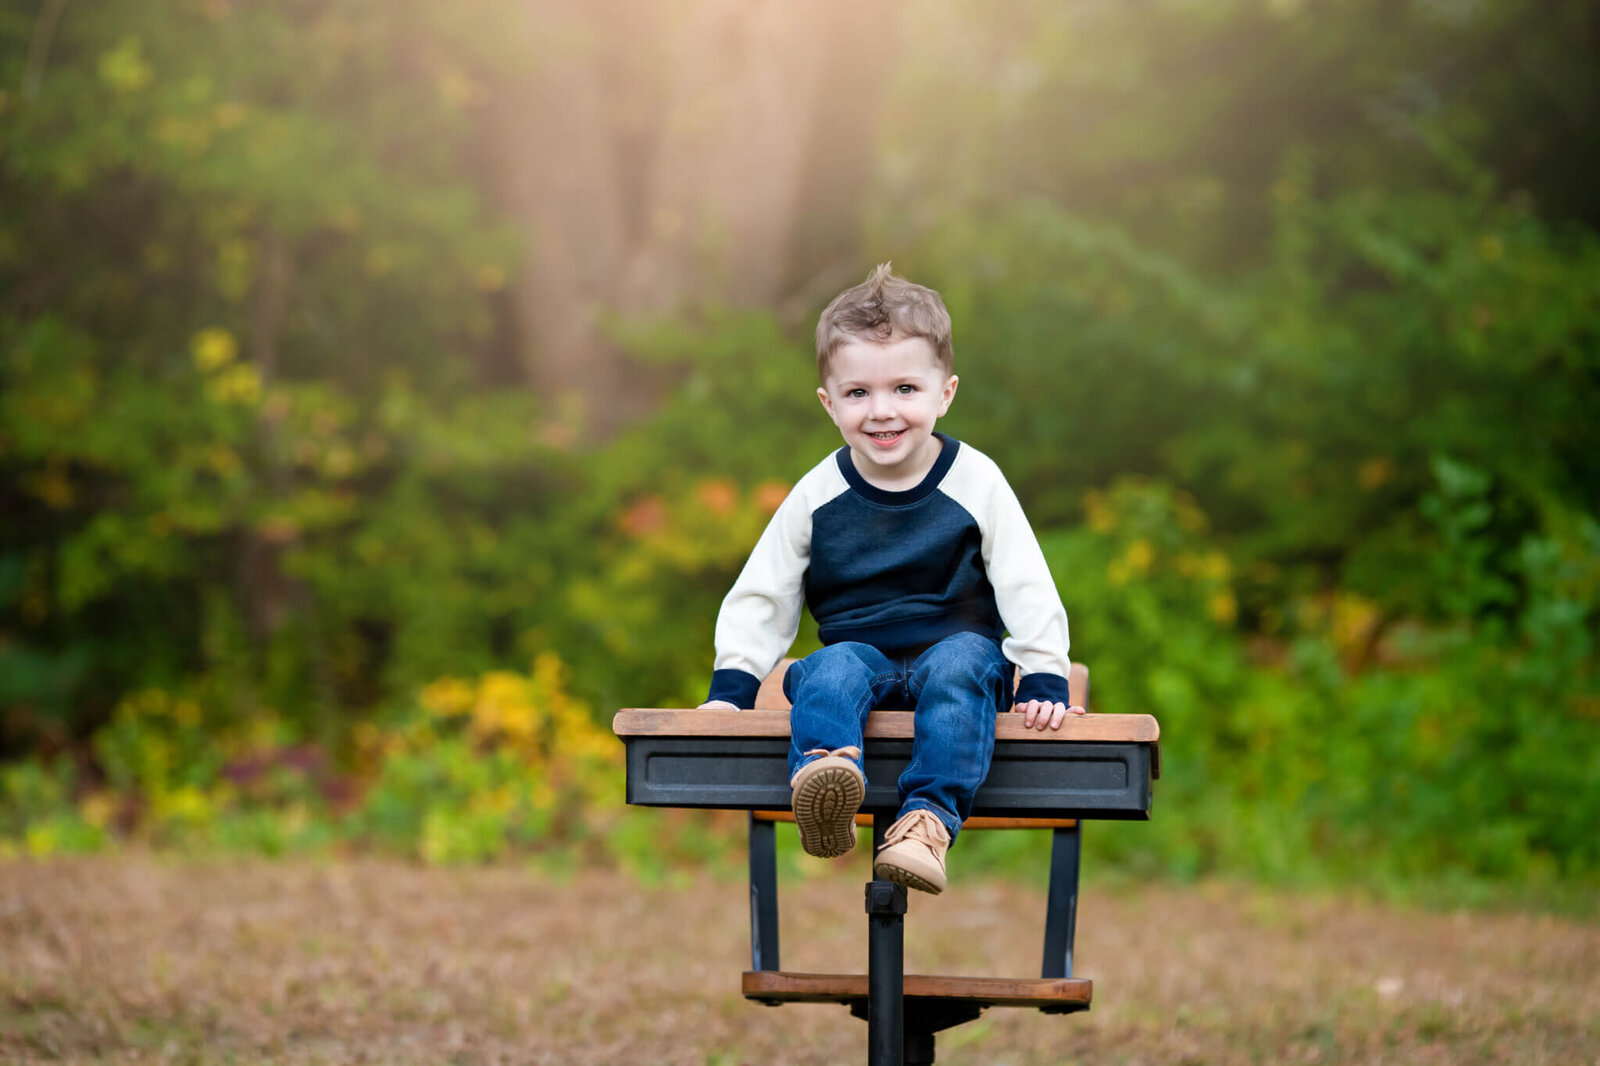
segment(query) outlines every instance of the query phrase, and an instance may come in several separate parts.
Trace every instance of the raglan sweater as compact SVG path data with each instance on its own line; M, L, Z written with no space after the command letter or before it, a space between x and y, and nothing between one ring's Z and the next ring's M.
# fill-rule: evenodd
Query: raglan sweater
M988 456L941 433L942 451L921 483L906 491L885 491L866 482L843 446L804 475L776 511L722 605L716 623L714 672L709 697L749 709L760 685L796 639L802 606L810 606L824 646L844 641L863 641L891 655L921 649L958 632L974 632L998 641L1021 675L1015 699L1068 703L1068 621L1044 557L1018 500L996 464Z

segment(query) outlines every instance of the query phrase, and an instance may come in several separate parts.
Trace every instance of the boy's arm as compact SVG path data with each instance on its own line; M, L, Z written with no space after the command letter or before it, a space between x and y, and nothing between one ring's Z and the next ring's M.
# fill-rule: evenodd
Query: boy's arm
M715 629L716 654L712 681L706 704L751 708L762 681L794 643L804 599L804 577L809 561L811 518L803 493L794 490L782 503L758 541L739 576L722 603Z
M1020 676L1013 709L1025 714L1028 728L1057 728L1068 713L1084 713L1082 708L1072 706L1067 679L1070 668L1068 618L1042 551L1014 492L991 462L992 481L983 520L983 559L1007 636L1002 645L1007 658L1019 666Z

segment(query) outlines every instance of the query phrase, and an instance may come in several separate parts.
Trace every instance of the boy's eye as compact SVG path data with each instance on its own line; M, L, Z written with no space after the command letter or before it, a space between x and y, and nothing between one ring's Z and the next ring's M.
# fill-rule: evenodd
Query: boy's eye
M915 393L916 389L916 385L907 383L898 386L897 391L903 394Z
M848 391L846 395L850 398L860 398L866 396L866 390L860 388L856 388Z

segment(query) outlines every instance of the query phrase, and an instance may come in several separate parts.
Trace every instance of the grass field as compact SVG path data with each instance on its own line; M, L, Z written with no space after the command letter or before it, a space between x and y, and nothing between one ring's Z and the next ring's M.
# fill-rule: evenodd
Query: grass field
M0 1061L7 1063L842 1063L865 1061L865 1026L836 1006L753 1006L738 997L739 972L748 966L745 884L726 878L643 887L614 872L581 872L565 878L515 869L439 870L383 861L194 861L129 853L87 860L0 863ZM1078 974L1096 981L1094 1010L1067 1018L1001 1009L939 1037L939 1063L1299 1063L1600 1063L1600 927L1547 916L1409 912L1338 898L1308 898L1212 883L1195 886L1089 886L1081 907ZM1019 976L1037 972L1043 892L979 878L955 864L951 891L936 899L914 894L907 932L908 971ZM783 959L786 969L822 971L865 968L864 850L783 887Z

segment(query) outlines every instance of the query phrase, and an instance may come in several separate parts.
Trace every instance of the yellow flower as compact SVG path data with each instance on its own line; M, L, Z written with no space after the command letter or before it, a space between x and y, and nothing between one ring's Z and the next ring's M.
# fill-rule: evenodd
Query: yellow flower
M241 365L229 368L212 378L207 391L214 400L224 403L234 403L248 406L257 402L261 395L261 382L259 374L253 366Z
M153 805L160 820L180 821L190 824L198 824L207 820L211 812L210 803L202 792L192 786L183 786L163 796L158 797Z
M443 678L424 687L419 696L423 707L435 714L444 717L463 715L471 709L475 695L473 688L469 683L455 678Z
M98 74L119 93L131 93L139 91L148 86L154 77L152 69L142 54L142 41L136 36L124 36L114 48L100 55L98 62Z
M54 827L50 825L34 825L28 827L24 837L26 849L29 855L36 858L46 857L55 852L57 841L57 835Z
M199 369L207 373L211 373L230 363L236 358L238 350L237 342L231 333L224 329L214 327L202 330L195 335L191 344L194 362Z
M1205 577L1217 581L1225 581L1231 576L1231 564L1226 555L1219 551L1214 551L1207 554L1204 559L1202 572Z
M1124 557L1127 564L1133 571L1142 574L1148 572L1154 560L1154 549L1148 539L1141 538L1129 544Z
M1208 612L1213 620L1222 625L1232 625L1236 618L1237 612L1237 604L1233 593L1228 590L1221 590L1211 595L1208 604Z

